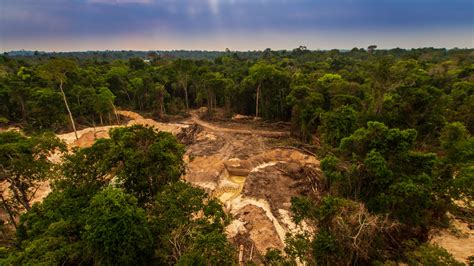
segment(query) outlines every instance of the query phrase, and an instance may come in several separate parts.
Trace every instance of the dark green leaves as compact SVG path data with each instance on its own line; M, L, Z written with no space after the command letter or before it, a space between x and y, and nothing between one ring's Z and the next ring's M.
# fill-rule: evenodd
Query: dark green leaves
M125 194L121 189L107 188L94 196L91 201L89 207L85 210L86 216L84 230L82 237L95 262L99 262L104 265L142 265L153 254L152 247L153 239L147 225L147 221L145 211L137 206L137 201L133 196Z

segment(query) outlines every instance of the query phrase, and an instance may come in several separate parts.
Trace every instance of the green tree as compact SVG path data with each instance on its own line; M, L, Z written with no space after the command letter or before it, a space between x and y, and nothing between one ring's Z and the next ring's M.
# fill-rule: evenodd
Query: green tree
M338 108L333 111L327 112L322 115L321 121L321 125L319 128L319 130L322 135L322 137L326 143L335 147L339 145L340 140L348 136L356 130L357 126L357 113L352 107L348 106L343 106Z
M102 265L144 265L150 258L153 252L153 240L149 229L148 229L146 216L144 210L138 207L137 201L134 197L123 192L122 190L113 188L106 188L92 198L90 205L85 211L86 215L85 222L84 231L82 235L86 246L94 261Z
M113 103L115 99L115 95L107 88L106 87L102 87L98 89L98 92L95 98L94 107L95 111L99 114L100 121L103 126L103 114L108 112L109 116L109 121L110 119L110 113L113 112L116 117L117 121L118 120L117 115L115 111L115 107Z
M66 95L63 88L64 83L67 81L67 74L76 71L76 65L74 61L66 59L54 59L49 61L45 64L41 66L39 70L42 77L55 83L59 83L59 88L63 98L66 108L67 109L73 130L74 130L76 139L78 138L76 127L73 116L68 103Z
M189 107L189 100L188 91L189 83L191 79L191 73L193 70L193 62L189 60L188 60L179 59L174 62L174 67L176 71L176 75L179 86L183 89L184 93L186 112L188 111Z
M361 128L357 130L350 136L342 139L339 148L345 158L347 165L335 171L328 168L330 176L343 176L338 186L345 187L346 196L354 195L356 199L361 199L366 203L370 211L390 214L404 223L424 228L437 221L432 217L442 217L445 209L437 199L437 194L434 188L435 175L433 169L437 159L434 154L413 151L417 132L412 129L402 130L395 128L390 129L382 123L376 122L369 122L366 128Z
M30 210L22 215L20 219L20 223L17 232L17 242L16 246L11 248L5 261L0 260L0 264L5 265L65 265L90 264L93 262L82 240L81 234L84 230L84 210L89 206L89 202L93 195L90 191L71 186L63 190L54 189L41 203L34 204Z
M37 130L42 131L50 129L55 130L59 129L68 124L68 116L64 113L63 100L61 93L54 89L50 88L35 88L32 93L30 100L27 102L27 106L30 112L29 119L28 132L34 129Z
M115 168L115 173L121 185L127 192L136 196L140 204L150 202L163 186L170 182L174 182L179 180L184 171L184 164L182 158L184 151L184 147L178 143L176 139L172 134L165 132L156 132L151 128L146 128L142 126L134 126L130 127L112 129L110 132L110 138L107 142L109 150L106 157L104 159L104 163L108 163Z
M451 198L464 201L468 206L472 206L472 202L474 198L474 139L463 124L459 122L454 122L445 125L441 131L440 142L444 155L441 163L439 166L439 172L440 180L439 189L441 190L446 187L450 187L450 193L445 193L447 199L450 203Z
M292 107L292 123L298 130L301 134L302 141L308 141L312 133L314 133L320 117L323 112L322 108L324 101L323 95L313 90L306 86L294 86L291 91L286 97L286 101L288 105Z
M154 207L151 212L151 222L152 234L156 237L155 242L159 264L198 265L232 265L235 261L235 252L226 238L223 227L227 224L228 218L221 205L216 199L208 199L208 195L200 189L195 188L184 182L179 181L166 186L157 196Z
M441 266L446 265L461 266L465 264L458 261L448 252L443 248L427 243L422 244L417 247L415 243L411 242L407 245L408 251L404 255L406 258L406 262L410 265L426 265Z
M0 133L0 181L8 183L8 188L14 204L10 205L11 202L4 195L2 190L2 204L8 212L11 222L15 224L14 216L18 210L16 206L21 205L24 209L29 210L31 206L30 202L41 183L53 175L53 164L49 161L48 157L57 150L64 151L65 145L58 139L50 134L46 134L32 137L27 137L19 133L11 131Z
M263 118L285 118L285 98L288 92L289 86L289 76L284 72L273 65L260 61L250 67L248 76L245 78L244 82L256 88L255 105L255 117L258 118L261 114Z
M166 98L169 98L169 94L166 90L164 85L159 83L155 85L156 94L157 106L157 112L159 117L163 117L166 114L165 101Z

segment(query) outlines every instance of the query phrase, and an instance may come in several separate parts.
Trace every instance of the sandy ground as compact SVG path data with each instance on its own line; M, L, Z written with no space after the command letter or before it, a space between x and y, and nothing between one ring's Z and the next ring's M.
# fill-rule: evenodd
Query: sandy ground
M89 147L94 143L96 139L109 137L109 130L113 128L120 126L118 125L111 126L105 126L92 128L88 128L81 130L77 131L78 139L76 140L74 132L63 134L57 135L59 138L67 143L69 147ZM167 123L161 123L151 119L147 119L138 114L134 112L128 111L117 111L117 115L123 116L131 120L127 122L126 126L137 125L142 125L152 127L158 131L162 131L169 132L175 135L179 133L181 129L187 127L188 125L181 124Z
M432 237L430 242L438 245L444 248L449 252L459 261L466 263L469 257L474 255L474 231L468 227L468 224L453 217L451 217L452 219L451 227L438 232L433 232Z

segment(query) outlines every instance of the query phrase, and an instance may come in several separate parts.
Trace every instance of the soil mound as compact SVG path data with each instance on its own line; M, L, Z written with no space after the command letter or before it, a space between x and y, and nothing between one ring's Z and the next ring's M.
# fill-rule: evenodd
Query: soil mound
M180 132L177 135L177 139L182 143L187 145L191 144L195 142L198 135L203 130L202 127L195 123L190 126L185 128L182 128Z

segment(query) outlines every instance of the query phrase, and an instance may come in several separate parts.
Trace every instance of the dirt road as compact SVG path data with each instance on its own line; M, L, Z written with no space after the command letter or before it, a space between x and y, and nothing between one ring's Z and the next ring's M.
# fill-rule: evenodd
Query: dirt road
M190 112L192 122L197 124L209 130L214 132L235 133L241 134L258 135L266 137L288 137L290 136L289 132L272 131L268 130L250 129L242 129L228 128L222 127L203 121L200 117L200 113L203 113L198 110L194 110Z

